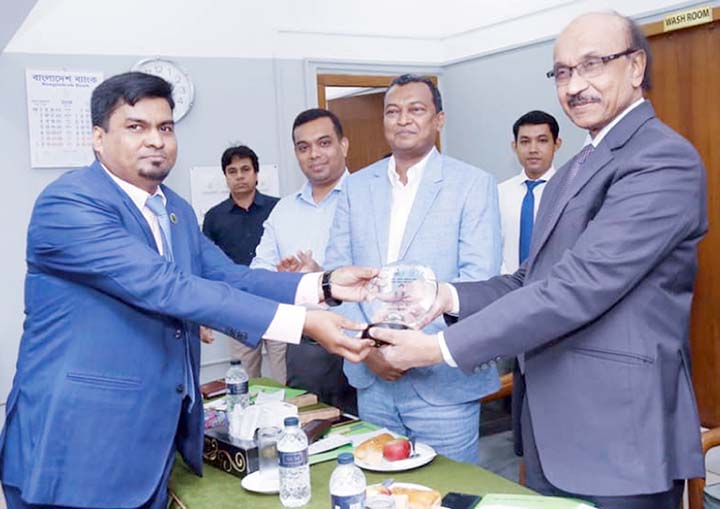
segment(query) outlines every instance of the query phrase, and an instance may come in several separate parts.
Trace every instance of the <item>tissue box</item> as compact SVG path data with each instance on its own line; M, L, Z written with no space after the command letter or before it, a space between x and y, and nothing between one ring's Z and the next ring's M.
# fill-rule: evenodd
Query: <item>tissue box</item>
M237 477L242 478L251 473L258 470L258 453L257 444L253 441L243 441L232 438L228 433L226 427L220 426L205 431L203 457L205 463L220 469Z

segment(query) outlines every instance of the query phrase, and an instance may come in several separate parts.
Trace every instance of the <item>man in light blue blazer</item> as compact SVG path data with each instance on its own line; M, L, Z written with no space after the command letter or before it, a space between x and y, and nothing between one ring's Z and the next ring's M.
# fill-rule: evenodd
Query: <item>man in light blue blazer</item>
M394 262L418 263L431 267L439 279L457 281L485 279L498 274L501 261L501 245L496 183L492 176L465 163L440 154L433 145L444 121L440 93L430 79L405 74L393 81L385 96L384 117L385 136L392 149L392 156L349 176L345 194L339 201L325 259L327 268L349 265L381 266ZM390 367L376 351L370 354L364 364L345 362L345 371L351 384L358 389L358 406L361 417L401 434L429 444L439 452L455 460L475 462L479 460L478 448L479 398L497 389L499 384L494 365L470 375L443 365L403 372ZM366 305L345 304L338 309L354 320L366 322L372 319ZM444 325L439 321L426 327L426 332L436 332Z
M167 483L177 448L193 471L202 473L203 409L198 385L200 348L197 324L203 323L251 346L262 338L299 340L302 332L310 335L329 349L359 361L370 345L344 335L341 329L362 327L327 311L308 311L285 303L317 302L322 297L361 298L362 283L376 271L342 270L329 276L280 274L237 266L201 233L191 206L162 183L175 162L177 148L173 125L171 85L160 78L137 72L116 75L97 86L92 97L93 142L97 160L89 167L67 173L48 186L36 201L28 231L24 329L14 381L7 404L6 424L0 437L0 478L9 509L37 507L166 508Z

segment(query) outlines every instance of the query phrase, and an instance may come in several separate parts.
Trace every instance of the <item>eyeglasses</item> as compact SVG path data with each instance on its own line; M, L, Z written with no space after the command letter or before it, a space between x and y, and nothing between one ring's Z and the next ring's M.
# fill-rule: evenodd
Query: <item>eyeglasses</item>
M547 78L554 79L557 85L566 85L570 80L574 71L584 78L591 78L599 76L602 72L606 64L623 56L627 56L641 50L630 48L622 52L600 57L590 57L574 66L568 66L558 65L546 73Z

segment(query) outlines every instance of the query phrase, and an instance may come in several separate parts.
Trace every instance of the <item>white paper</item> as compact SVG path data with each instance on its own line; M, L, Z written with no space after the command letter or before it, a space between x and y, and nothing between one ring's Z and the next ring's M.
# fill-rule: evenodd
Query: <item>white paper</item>
M191 202L201 226L205 215L209 209L229 198L229 192L224 175L220 166L198 166L190 168ZM279 181L278 166L274 164L260 164L257 189L264 194L279 197Z
M90 98L95 87L103 81L103 72L85 72L36 70L26 69L26 86L31 166L35 168L77 167L89 165L94 159L92 148L92 126L90 110Z

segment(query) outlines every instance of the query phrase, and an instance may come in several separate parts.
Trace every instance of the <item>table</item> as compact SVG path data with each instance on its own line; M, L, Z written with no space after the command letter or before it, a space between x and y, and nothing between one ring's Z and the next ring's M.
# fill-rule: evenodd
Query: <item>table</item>
M204 478L196 477L178 457L171 479L171 488L188 509L282 509L278 495L264 495L247 492L240 485L240 479L208 465L204 465ZM467 463L458 463L438 455L429 465L407 472L383 473L365 472L368 484L378 483L391 476L396 482L412 482L432 487L444 495L451 491L481 495L491 492L502 493L535 494L532 491L488 471ZM306 507L310 509L327 509L330 503L329 490L329 478L336 465L334 460L311 466L312 499Z
M247 492L240 485L240 479L208 465L204 465L204 478L196 477L178 456L171 478L171 489L188 509L282 509L278 495L264 495ZM378 483L390 477L399 482L408 482L421 484L435 489L444 495L452 491L481 495L492 492L501 493L535 494L530 490L483 469L467 463L459 463L438 455L430 464L411 471L390 473L377 473L365 471L368 484ZM329 490L329 479L337 461L328 461L311 466L312 499L306 507L310 509L327 509L330 503ZM267 379L257 379L257 383L265 385L278 385Z

